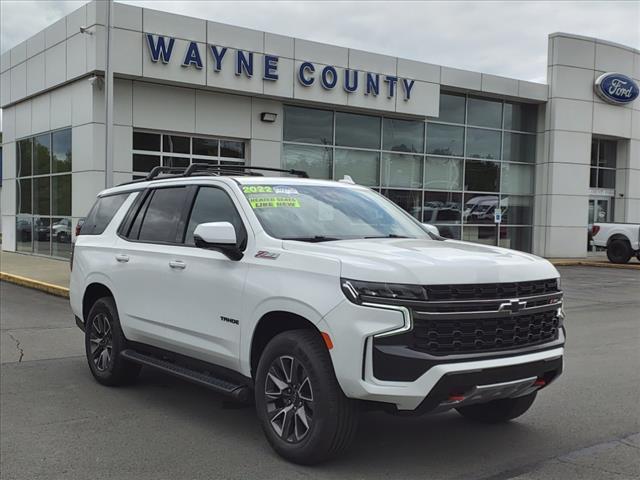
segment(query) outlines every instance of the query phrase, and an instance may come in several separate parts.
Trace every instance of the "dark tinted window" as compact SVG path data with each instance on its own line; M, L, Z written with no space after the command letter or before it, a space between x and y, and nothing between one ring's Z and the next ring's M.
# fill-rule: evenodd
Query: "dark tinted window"
M157 242L175 242L187 193L187 188L183 187L165 188L157 189L153 192L147 208L142 210L137 215L144 215L141 225L138 240L142 241Z
M329 111L287 106L284 111L284 140L304 143L329 144L333 144L333 112Z
M193 233L198 224L210 222L229 222L234 226L239 245L244 245L246 240L246 231L242 221L232 201L229 197L226 192L218 188L210 187L201 187L198 192L191 213L185 237L185 243L189 245L195 245Z
M220 156L228 158L244 158L244 143L240 142L222 140L220 143Z
M81 228L81 235L97 235L102 234L115 214L129 195L128 192L123 194L113 195L99 198L94 205Z
M181 136L171 135L163 135L163 151L166 152L182 153L186 154L190 153L190 138Z
M195 155L218 156L218 140L214 139L200 138L193 137L193 154Z
M160 134L141 132L133 132L133 150L160 151Z
M440 98L440 110L438 119L444 122L459 123L464 123L465 119L465 96L441 93Z

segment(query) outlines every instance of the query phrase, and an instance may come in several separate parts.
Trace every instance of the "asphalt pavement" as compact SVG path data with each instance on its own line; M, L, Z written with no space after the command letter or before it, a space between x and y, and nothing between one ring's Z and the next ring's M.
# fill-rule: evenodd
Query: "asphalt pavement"
M286 463L269 448L251 407L239 407L204 389L146 368L137 384L126 388L109 388L98 385L91 376L83 356L83 333L74 324L67 300L0 281L0 478L5 479L339 479L480 479L484 480L595 479L640 479L640 272L605 268L561 267L566 302L568 338L564 375L540 394L530 412L508 425L481 426L468 423L455 413L409 418L376 413L363 414L354 448L337 461L309 468Z

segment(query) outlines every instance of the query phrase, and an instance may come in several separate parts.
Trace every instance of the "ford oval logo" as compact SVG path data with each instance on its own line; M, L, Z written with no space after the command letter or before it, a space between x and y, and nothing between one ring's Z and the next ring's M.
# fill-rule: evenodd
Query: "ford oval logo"
M602 99L609 103L616 104L626 104L635 100L640 95L640 88L636 82L631 78L623 74L617 73L606 73L597 78L595 85L595 91Z

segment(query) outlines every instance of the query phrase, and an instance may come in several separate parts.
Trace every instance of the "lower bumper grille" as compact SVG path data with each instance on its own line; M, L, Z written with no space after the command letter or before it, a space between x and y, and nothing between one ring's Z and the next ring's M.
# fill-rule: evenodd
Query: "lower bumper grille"
M557 314L557 309L537 313L495 318L469 319L426 319L414 314L413 349L434 355L444 355L467 354L504 350L532 346L552 341L557 339L560 325L560 320Z

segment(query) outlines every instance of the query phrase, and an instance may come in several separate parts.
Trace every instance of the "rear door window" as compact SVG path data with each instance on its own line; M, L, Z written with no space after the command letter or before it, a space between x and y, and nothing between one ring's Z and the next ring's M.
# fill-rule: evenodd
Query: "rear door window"
M99 197L89 213L81 229L80 235L98 235L102 234L111 221L115 214L119 209L130 194L130 192L126 193Z
M133 223L129 238L145 242L158 243L176 243L182 240L176 237L183 232L185 220L185 209L188 192L188 187L157 188L151 192L140 209Z

